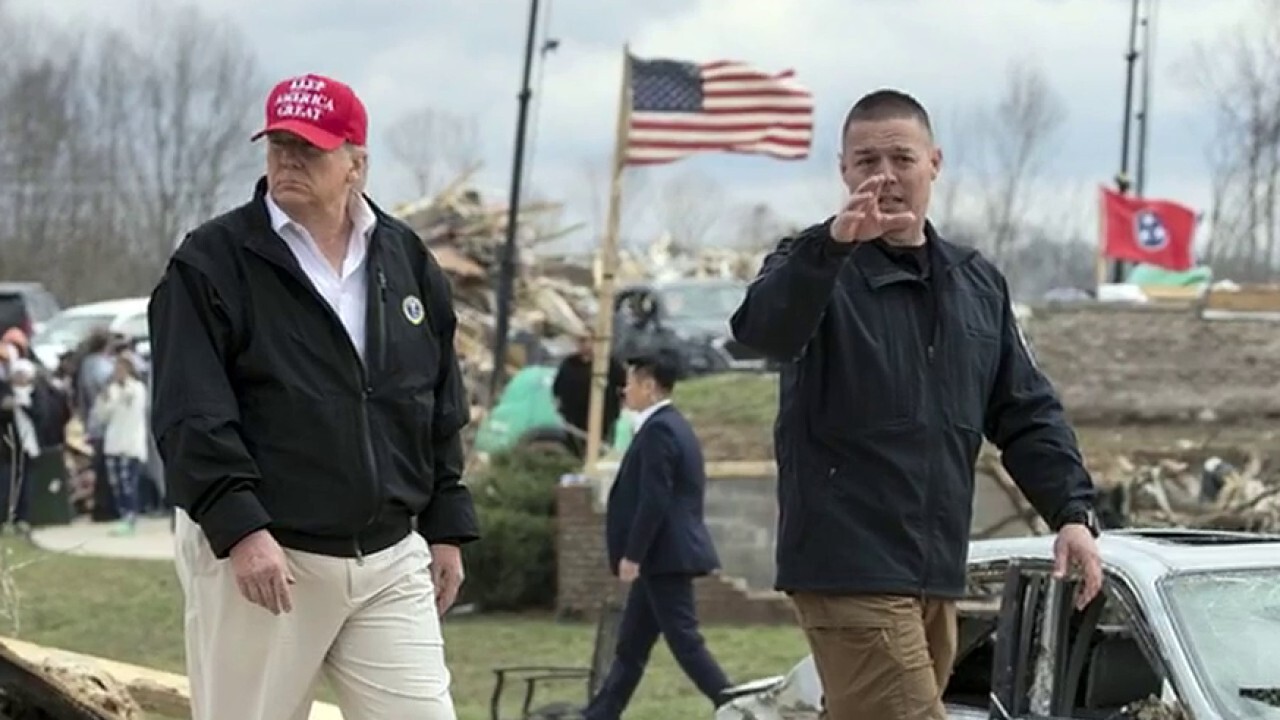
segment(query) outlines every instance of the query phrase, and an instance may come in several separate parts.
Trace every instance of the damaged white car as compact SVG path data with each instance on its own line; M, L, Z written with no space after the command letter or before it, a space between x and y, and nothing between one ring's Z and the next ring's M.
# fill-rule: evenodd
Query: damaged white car
M944 699L951 719L1080 718L1119 720L1237 719L1280 720L1280 536L1169 529L1106 532L1098 541L1106 575L1104 592L1082 611L1074 609L1073 598L1078 581L1052 579L1052 536L972 542L969 557L969 595L959 606L959 652ZM811 658L805 658L785 676L763 679L736 688L736 699L719 709L714 720L805 720L821 718L822 689Z

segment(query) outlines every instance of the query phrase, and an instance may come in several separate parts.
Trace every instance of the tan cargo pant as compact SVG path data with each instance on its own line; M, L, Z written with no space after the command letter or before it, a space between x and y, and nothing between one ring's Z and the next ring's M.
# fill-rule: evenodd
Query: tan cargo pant
M942 698L957 650L956 609L953 601L882 595L838 596L798 593L791 596L800 622L811 649L824 691L826 720L947 720Z
M185 597L186 656L191 688L192 720L306 720L322 669L334 689L345 720L387 720L393 718L456 720L429 568L430 554L424 539L416 532L390 548L357 560L284 550L297 584L292 586L292 612L276 616L243 598L237 587L229 561L216 560L201 529L179 510L175 524L176 566Z

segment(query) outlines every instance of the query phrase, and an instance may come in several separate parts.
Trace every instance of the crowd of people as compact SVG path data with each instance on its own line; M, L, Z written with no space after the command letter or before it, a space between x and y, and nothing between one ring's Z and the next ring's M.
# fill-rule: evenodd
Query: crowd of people
M5 531L26 534L31 528L31 499L38 482L69 481L70 514L87 515L98 521L118 521L111 533L124 536L135 532L138 516L165 508L149 431L149 369L145 360L135 351L132 339L100 329L91 333L78 347L63 354L55 368L42 365L32 351L30 337L15 327L0 336L0 497Z

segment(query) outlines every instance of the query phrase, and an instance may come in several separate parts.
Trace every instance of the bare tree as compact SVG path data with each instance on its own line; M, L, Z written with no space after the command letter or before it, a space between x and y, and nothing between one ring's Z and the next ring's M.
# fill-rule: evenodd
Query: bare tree
M193 224L213 216L228 199L232 180L248 179L254 152L248 141L262 95L255 64L233 27L204 17L188 5L158 4L147 9L147 22L128 33L88 25L77 33L47 26L37 18L7 16L0 4L0 38L7 38L0 80L0 271L5 277L44 281L65 303L147 292L178 236Z
M1065 105L1041 69L1029 60L1010 64L1003 93L994 105L976 113L975 130L974 178L981 187L981 206L987 235L986 248L995 264L1000 265L1019 235L1020 228L1027 220L1027 205L1033 187L1042 172L1045 160L1053 148L1054 137L1065 119Z
M1212 43L1197 45L1183 64L1188 80L1216 104L1216 131L1209 148L1212 169L1213 207L1208 217L1211 236L1208 258L1217 273L1248 281L1272 280L1280 269L1280 4L1274 0L1258 0L1255 17Z
M69 100L69 88L74 76L74 63L45 58L14 74L0 102L4 109L5 181L8 201L5 216L10 225L3 263L8 271L29 273L56 259L59 229L60 196L64 193L61 182L66 160L66 142L72 122L73 109Z
M652 194L649 182L650 176L647 170L639 167L630 167L623 171L620 206L620 246L635 244L638 240L635 230L652 210L651 202ZM604 161L585 161L581 167L582 178L588 194L588 202L591 212L589 227L593 240L597 243L603 239L606 227L612 179L612 159Z
M961 219L964 196L961 191L972 182L972 154L977 128L971 113L954 111L946 114L942 122L934 121L935 142L943 153L942 169L933 191L933 197L930 204L930 216L934 223L945 230ZM976 193L978 188L969 186L970 193ZM935 118L945 114L937 113Z
M477 125L474 119L463 117L435 108L423 107L403 115L391 124L385 135L392 157L408 171L413 179L416 192L420 198L436 191L455 176L478 167L480 154Z
M744 205L739 209L733 242L734 247L753 252L770 249L785 235L793 230L790 223L786 222L769 204L761 202Z
M659 219L664 230L670 234L675 246L680 249L686 251L702 246L705 242L708 234L724 214L726 198L722 187L711 178L697 172L687 172L675 176L662 185L659 206Z
M135 82L121 90L133 90L135 114L130 119L138 130L128 154L139 201L134 208L152 261L158 267L170 253L176 238L192 224L213 216L227 198L231 180L243 177L253 166L255 153L248 140L262 113L261 102L266 87L249 46L231 23L206 16L194 7L178 7L155 1L146 8L146 42L136 43L133 58L120 63L125 67L132 66Z

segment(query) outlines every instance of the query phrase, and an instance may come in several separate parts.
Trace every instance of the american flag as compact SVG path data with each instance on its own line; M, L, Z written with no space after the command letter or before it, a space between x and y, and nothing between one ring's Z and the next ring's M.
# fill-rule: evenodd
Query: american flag
M813 132L813 93L794 81L793 69L770 75L738 61L719 61L702 64L666 59L644 60L629 56L632 103L626 148L626 165L670 163L698 152L711 151L766 155L782 159L802 159L808 156Z

